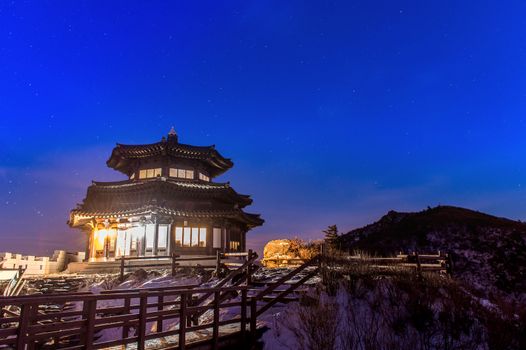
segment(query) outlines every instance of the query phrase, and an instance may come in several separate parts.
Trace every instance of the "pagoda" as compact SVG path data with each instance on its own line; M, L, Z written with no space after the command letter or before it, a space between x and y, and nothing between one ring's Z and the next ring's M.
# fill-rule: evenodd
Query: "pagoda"
M238 194L228 183L217 183L212 180L232 168L233 162L219 153L214 146L195 146L179 143L177 134L172 127L167 137L156 143L141 145L129 145L117 144L107 162L107 166L127 175L128 180L115 182L92 182L82 203L70 212L69 226L84 230L88 236L87 253L91 261L110 260L124 256L164 256L174 253L181 255L211 255L217 252L245 252L246 234L251 228L264 224L259 215L246 213L243 209L252 203L252 199L247 195Z

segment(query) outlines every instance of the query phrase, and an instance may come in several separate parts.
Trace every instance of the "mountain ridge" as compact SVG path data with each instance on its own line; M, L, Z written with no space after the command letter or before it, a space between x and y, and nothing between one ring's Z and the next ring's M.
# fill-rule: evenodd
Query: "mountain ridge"
M372 254L387 255L401 251L408 252L416 251L427 252L441 251L451 253L455 264L454 276L467 283L485 296L501 296L526 301L526 223L483 213L465 208L450 206L439 206L418 212L402 212L390 211L376 222L348 232L340 237L341 248L348 250L361 250Z

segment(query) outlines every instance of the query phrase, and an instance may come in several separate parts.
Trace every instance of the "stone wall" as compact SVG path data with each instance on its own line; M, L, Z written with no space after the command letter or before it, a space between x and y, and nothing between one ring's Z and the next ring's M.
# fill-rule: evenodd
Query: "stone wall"
M8 252L0 253L0 263L2 268L6 269L10 269L22 267L25 271L25 275L44 275L61 272L65 270L69 262L76 261L82 261L85 257L85 252L69 253L63 250L55 250L52 257L38 257L29 255L25 256L21 254L16 254Z

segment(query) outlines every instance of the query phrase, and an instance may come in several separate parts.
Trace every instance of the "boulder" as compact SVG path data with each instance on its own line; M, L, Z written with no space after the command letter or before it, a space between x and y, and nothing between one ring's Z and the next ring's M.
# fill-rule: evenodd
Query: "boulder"
M265 245L264 250L264 254L262 262L263 266L271 268L276 267L288 266L288 260L298 258L290 249L291 247L291 240L285 239L278 240L274 240L270 241Z

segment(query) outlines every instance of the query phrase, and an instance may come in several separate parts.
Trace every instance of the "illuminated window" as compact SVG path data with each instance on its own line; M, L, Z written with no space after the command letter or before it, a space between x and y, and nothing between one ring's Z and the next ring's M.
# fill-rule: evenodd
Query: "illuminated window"
M182 169L170 168L169 171L169 175L170 177L174 177L188 179L194 179L194 171L192 170L186 169Z
M204 181L209 182L210 180L210 178L206 175L202 173L199 173L199 179Z
M206 245L206 228L199 228L199 247L205 247Z
M140 250L138 249L142 247L142 245L141 241L144 239L144 227L134 227L129 230L131 243L130 244L130 249L133 251Z
M117 232L117 246L116 255L117 257L126 255L126 231L120 230L120 228Z
M189 227L185 227L184 230L183 243L183 247L190 247L191 241L191 230Z
M183 228L181 227L176 227L175 242L176 246L182 247L183 237Z
M198 246L199 244L199 240L198 233L199 229L197 227L193 227L192 229L191 246L194 247Z
M218 228L214 227L213 230L213 248L221 248L221 228Z
M154 245L155 225L153 224L148 224L146 227L146 249L150 250L153 249Z
M158 232L158 247L159 249L163 249L167 248L168 236L168 225L159 225Z
M157 176L161 176L162 172L162 168L154 168L150 169L143 169L139 171L139 178L141 179L159 177Z
M235 251L239 250L240 242L236 241L230 241L230 250Z
M175 234L175 241L176 246L181 247L206 247L206 242L207 228L203 227L176 227ZM159 237L159 245L161 244Z

